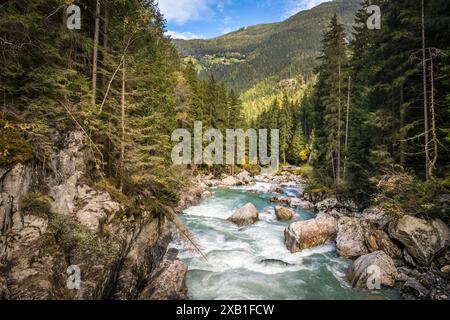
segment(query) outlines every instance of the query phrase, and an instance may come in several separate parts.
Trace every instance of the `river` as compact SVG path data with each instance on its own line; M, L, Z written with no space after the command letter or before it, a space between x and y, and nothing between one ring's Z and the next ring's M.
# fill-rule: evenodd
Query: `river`
M359 299L399 299L398 290L392 289L373 292L352 289L345 280L345 274L351 262L337 256L334 245L328 245L293 254L288 251L284 243L284 230L291 222L278 222L275 216L274 205L269 199L274 195L269 192L271 185L267 183L256 183L256 185L226 189L212 189L213 197L204 200L197 206L189 208L181 218L196 238L206 257L207 261L194 251L181 250L180 256L188 266L187 283L189 299L196 300L269 300L336 299L342 300ZM234 211L249 202L253 203L260 212L268 212L260 214L260 223L243 228L239 228L226 220ZM298 209L294 220L304 220L313 218L316 214ZM285 193L290 196L295 196L299 192L294 188L285 188Z

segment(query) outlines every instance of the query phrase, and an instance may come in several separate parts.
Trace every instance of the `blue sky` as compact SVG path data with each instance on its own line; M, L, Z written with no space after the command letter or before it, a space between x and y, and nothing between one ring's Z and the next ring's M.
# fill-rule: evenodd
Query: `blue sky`
M308 9L328 0L157 0L161 11L164 15L167 21L167 25L168 33L174 38L191 39L196 38L212 38L239 29L239 28L256 24L275 22L281 21L294 14L302 10Z

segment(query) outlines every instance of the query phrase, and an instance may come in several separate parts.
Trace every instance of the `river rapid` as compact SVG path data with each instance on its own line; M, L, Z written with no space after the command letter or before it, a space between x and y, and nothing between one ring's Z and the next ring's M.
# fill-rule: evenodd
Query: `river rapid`
M284 245L284 230L291 222L277 222L274 210L274 204L269 201L275 195L270 192L272 184L259 182L249 186L226 189L211 189L213 196L202 201L199 205L187 209L181 217L198 242L207 258L207 261L194 251L181 249L180 256L188 266L187 283L189 299L196 300L275 300L330 299L348 300L355 299L399 299L399 292L393 289L372 292L352 289L345 280L345 274L351 262L338 256L332 244L293 254ZM260 213L260 222L241 229L227 220L235 211L249 202L254 204ZM294 221L311 219L315 217L314 212L297 209ZM285 195L293 197L300 195L301 190L292 187L284 188Z

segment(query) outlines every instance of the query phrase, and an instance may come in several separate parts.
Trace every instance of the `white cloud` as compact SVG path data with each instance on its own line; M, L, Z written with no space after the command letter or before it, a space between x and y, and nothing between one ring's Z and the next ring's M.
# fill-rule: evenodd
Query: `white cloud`
M199 35L189 32L182 32L172 31L170 30L166 32L166 35L170 36L174 39L190 40L195 39L200 39L205 38L201 35Z
M217 0L157 0L160 9L165 18L168 22L177 24L182 25L189 21L194 21L203 19L211 17L214 15L214 11L211 7L215 4L217 4Z
M332 1L330 0L285 0L285 12L284 14L286 18L290 17L296 14L300 11L310 9L324 2Z

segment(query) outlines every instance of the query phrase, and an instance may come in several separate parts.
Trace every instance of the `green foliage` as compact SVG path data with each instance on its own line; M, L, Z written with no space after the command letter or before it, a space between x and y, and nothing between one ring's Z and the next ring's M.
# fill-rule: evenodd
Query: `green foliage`
M32 215L41 217L48 218L52 216L51 205L51 199L47 196L41 193L30 193L23 196L20 200L20 208L21 212L25 215Z
M434 217L438 216L446 219L450 218L450 211L447 203L440 201L439 197L446 192L437 181L433 181L425 182L413 177L403 177L390 176L388 179L389 183L380 184L378 198L382 207L390 214L398 216L411 215Z
M109 193L113 200L125 206L126 207L131 207L133 202L132 203L132 199L124 194L119 190L115 187L115 184L108 180L104 179L96 183L96 187Z
M7 167L19 163L25 164L33 158L33 153L32 148L29 142L21 137L15 130L11 129L7 129L0 126L0 167Z

